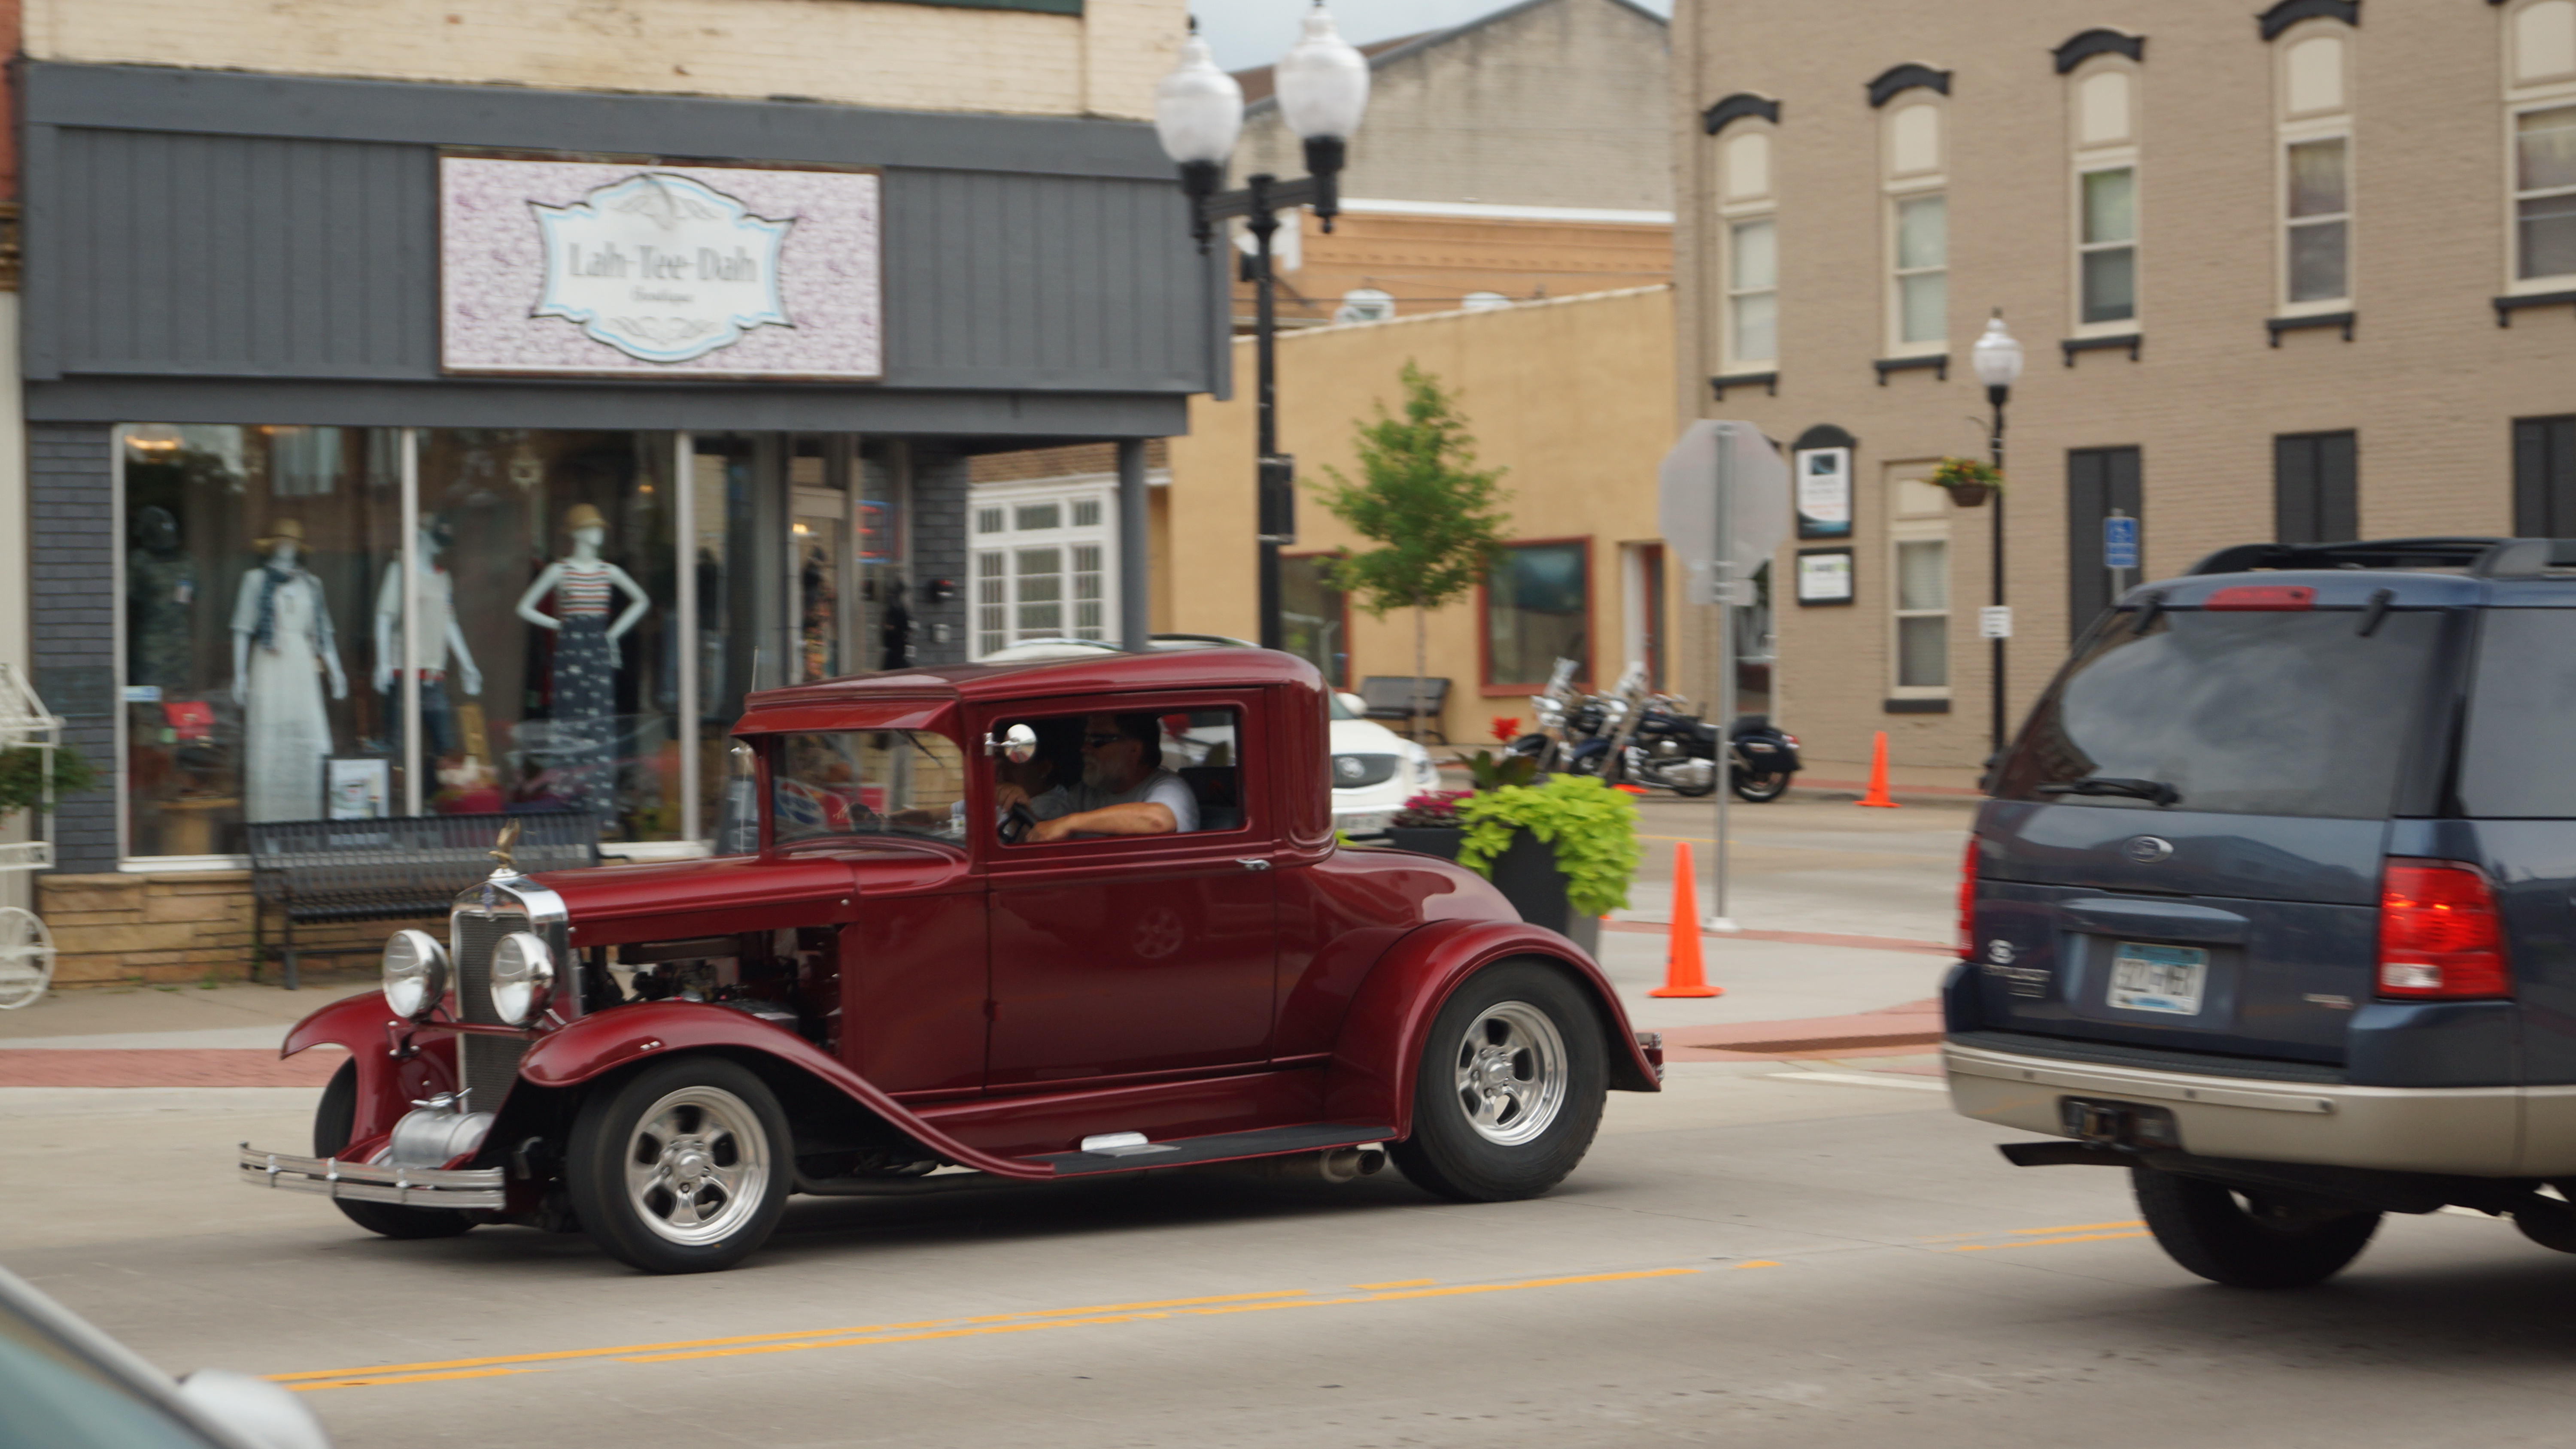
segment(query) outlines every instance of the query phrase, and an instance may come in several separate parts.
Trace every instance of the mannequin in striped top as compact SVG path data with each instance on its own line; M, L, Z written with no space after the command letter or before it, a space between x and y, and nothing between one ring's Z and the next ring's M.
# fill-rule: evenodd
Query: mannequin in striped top
M572 543L571 553L544 568L518 601L517 614L531 624L557 633L552 667L548 754L555 778L555 793L573 808L605 813L615 805L613 765L616 645L650 607L648 595L625 571L599 556L606 534L605 520L595 507L582 503L567 511L563 526ZM625 594L628 604L612 623L608 607L614 594ZM551 591L554 607L551 615L536 607Z

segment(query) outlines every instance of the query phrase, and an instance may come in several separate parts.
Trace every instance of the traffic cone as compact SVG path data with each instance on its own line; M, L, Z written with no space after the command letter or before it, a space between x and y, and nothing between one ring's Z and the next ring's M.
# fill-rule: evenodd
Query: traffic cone
M1887 774L1887 738L1884 731L1875 732L1871 771L1865 796L1857 802L1860 806L1884 808L1902 808L1889 794Z
M1724 991L1705 982L1699 924L1696 912L1695 879L1689 843L1679 842L1676 847L1666 985L1649 991L1649 996L1665 998L1702 998L1720 996Z

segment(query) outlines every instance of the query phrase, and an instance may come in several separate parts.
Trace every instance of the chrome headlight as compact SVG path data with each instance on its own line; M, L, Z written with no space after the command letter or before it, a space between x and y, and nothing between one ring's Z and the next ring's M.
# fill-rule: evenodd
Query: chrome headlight
M445 947L434 937L419 929L403 929L391 935L381 956L382 990L391 1008L400 1016L416 1019L425 1017L445 995L449 974L449 958Z
M517 932L504 937L495 949L492 960L489 995L497 1015L508 1025L525 1026L534 1021L549 1003L557 976L551 953L544 940L532 932Z

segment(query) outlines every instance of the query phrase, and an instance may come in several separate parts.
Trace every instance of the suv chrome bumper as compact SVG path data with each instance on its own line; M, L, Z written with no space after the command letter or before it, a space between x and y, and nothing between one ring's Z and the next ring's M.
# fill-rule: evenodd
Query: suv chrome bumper
M334 1159L259 1152L242 1143L238 1165L242 1179L250 1185L323 1194L336 1198L427 1208L499 1210L505 1206L504 1169L437 1169L365 1164Z
M2398 1088L2276 1082L2087 1063L1945 1043L1943 1053L1954 1106L1964 1116L2054 1136L2067 1136L2059 1103L2068 1096L2156 1105L2173 1113L2183 1151L2206 1157L2480 1176L2559 1176L2576 1168L2576 1087Z

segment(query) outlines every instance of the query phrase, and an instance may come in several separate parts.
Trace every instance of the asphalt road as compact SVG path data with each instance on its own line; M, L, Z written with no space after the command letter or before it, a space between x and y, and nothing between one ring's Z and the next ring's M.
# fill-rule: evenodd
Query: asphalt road
M1953 1117L1921 1060L1685 1065L1664 1096L1618 1096L1592 1157L1559 1192L1528 1203L1464 1207L1427 1198L1393 1174L1340 1188L1188 1175L895 1203L797 1201L780 1236L742 1270L692 1279L640 1277L572 1238L509 1228L408 1245L369 1238L319 1200L234 1186L221 1147L236 1139L299 1142L309 1104L301 1091L11 1091L0 1102L17 1163L0 1258L160 1363L293 1374L345 1446L512 1445L1800 1445L2472 1445L2565 1444L2576 1391L2576 1263L2526 1243L2506 1224L2452 1215L2392 1220L2354 1270L2315 1291L2253 1296L2190 1279L2141 1236L2122 1178L2095 1168L2013 1170L1991 1151L1997 1131Z

